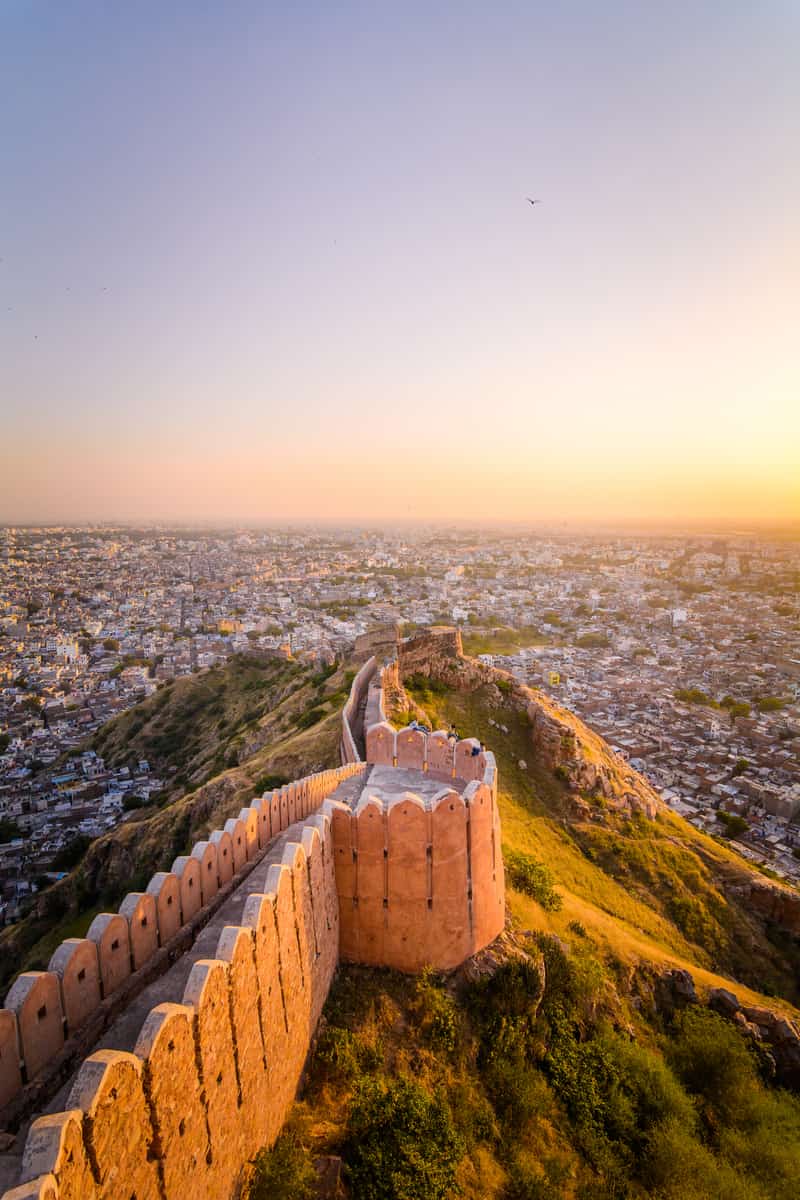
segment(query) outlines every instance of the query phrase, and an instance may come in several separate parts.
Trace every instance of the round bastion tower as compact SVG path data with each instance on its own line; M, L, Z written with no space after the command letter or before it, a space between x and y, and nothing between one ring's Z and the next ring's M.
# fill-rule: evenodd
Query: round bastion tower
M494 758L475 738L456 739L443 731L428 733L410 726L396 732L386 720L383 699L384 673L394 673L395 664L388 664L362 683L361 703L367 770L342 783L325 804L331 820L340 921L340 956L343 960L416 972L428 965L450 970L493 941L503 929L505 918L504 877L497 799L497 772ZM353 730L357 706L345 711L344 756L347 760L348 737L357 755Z

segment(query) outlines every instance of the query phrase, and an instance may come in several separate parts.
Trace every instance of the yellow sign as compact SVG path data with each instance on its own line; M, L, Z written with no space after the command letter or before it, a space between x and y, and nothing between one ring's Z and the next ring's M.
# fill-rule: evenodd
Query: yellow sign
M560 673L552 670L549 674L549 682L551 686L556 686L560 684Z

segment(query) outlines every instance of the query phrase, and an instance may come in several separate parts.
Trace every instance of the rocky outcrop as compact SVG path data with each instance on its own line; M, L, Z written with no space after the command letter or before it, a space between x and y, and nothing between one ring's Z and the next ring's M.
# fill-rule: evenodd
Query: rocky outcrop
M782 1014L763 1007L742 1005L735 994L727 989L718 988L709 993L708 1002L710 1007L736 1024L762 1048L767 1047L774 1066L776 1083L796 1090L800 1088L800 1027Z
M693 978L690 972L684 969L675 968L657 977L655 983L655 999L658 1010L668 1017L672 1017L675 1012L692 1004L698 1003L698 998Z
M611 751L607 743L576 716L541 692L525 686L509 673L463 655L460 632L456 629L438 628L401 643L399 661L401 680L413 675L424 675L439 680L455 690L470 691L485 688L489 707L510 706L527 718L534 759L538 764L562 778L580 806L580 796L601 796L609 808L631 814L640 813L652 819L664 804L648 782Z
M800 936L800 895L777 883L770 883L766 881L754 881L729 889L737 892L747 907L763 919L796 936Z
M395 658L397 654L399 635L399 626L395 623L378 627L369 630L355 639L354 656L357 661L364 661L373 656L378 660L379 664L385 660Z

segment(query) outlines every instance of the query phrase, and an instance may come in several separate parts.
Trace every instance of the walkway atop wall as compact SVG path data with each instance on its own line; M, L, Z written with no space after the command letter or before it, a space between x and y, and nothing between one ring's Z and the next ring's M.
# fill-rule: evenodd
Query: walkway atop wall
M379 800L386 808L410 791L422 800L426 810L430 810L432 799L445 788L463 795L468 782L441 771L423 771L416 769L373 764L362 774L345 781L330 795L329 800L345 804L354 812L368 799Z
M303 822L291 826L275 838L252 870L243 881L227 898L200 932L191 948L176 961L168 970L140 992L103 1034L87 1053L102 1049L132 1051L146 1018L153 1007L162 1002L181 1003L188 978L196 961L215 957L220 935L224 927L241 925L244 907L250 894L265 892L267 875L271 864L280 864L284 848L288 842L301 840ZM0 1192L15 1185L19 1178L22 1152L31 1122L27 1121L19 1130L14 1147L9 1153L0 1154ZM37 1117L45 1113L57 1113L66 1110L68 1097L78 1069L74 1073L45 1107L35 1113Z

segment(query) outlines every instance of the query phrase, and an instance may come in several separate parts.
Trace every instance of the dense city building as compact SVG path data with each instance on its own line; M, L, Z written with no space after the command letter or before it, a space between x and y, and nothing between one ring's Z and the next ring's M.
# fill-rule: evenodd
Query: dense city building
M432 529L362 530L233 530L91 527L83 528L4 528L0 537L0 922L16 919L34 890L69 866L62 853L77 838L95 838L165 786L146 760L111 769L89 744L97 728L171 680L218 665L237 652L330 663L372 625L399 622L407 629L439 623L461 625L467 651L508 669L577 712L650 779L673 808L710 833L731 835L740 853L788 877L800 878L800 703L800 549L794 542L746 537L613 537Z

